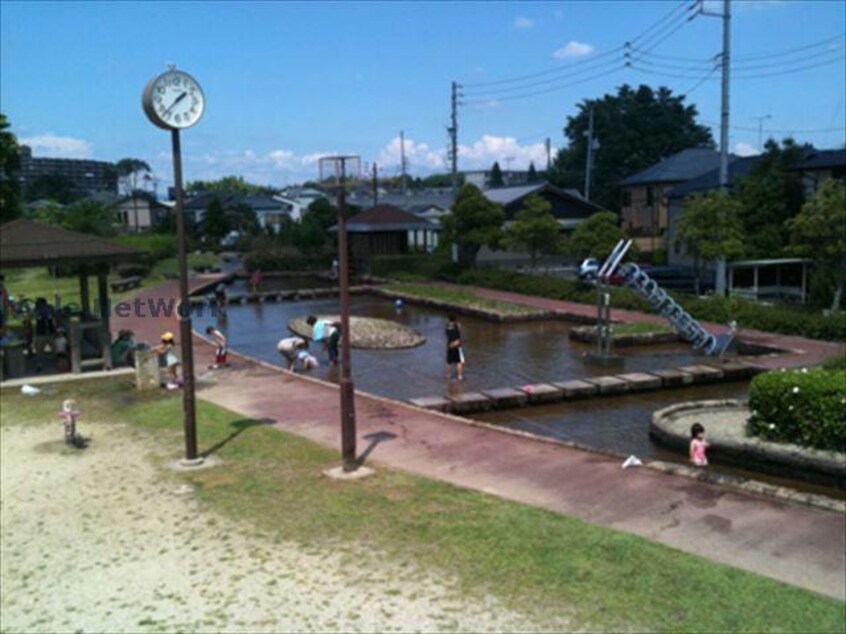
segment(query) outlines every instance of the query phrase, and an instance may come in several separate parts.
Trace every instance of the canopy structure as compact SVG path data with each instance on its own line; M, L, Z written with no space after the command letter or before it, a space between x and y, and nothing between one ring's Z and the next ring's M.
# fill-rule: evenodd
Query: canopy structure
M110 311L107 280L110 265L140 259L146 252L95 236L72 231L26 219L18 219L0 226L0 269L44 267L74 266L78 271L80 295L79 318L67 318L66 328L69 342L71 369L77 373L88 367L111 368L110 350L111 336L109 323ZM7 336L2 345L5 378L13 378L24 371L23 344ZM92 314L88 279L92 274L97 276L97 297L96 314ZM62 319L66 318L59 305L54 310Z

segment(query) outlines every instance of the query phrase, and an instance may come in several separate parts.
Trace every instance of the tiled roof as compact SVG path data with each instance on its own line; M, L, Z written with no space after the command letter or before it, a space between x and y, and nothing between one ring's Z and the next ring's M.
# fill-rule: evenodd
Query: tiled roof
M687 181L677 186L668 192L668 198L683 198L692 194L705 192L717 189L719 185L719 169L715 169L696 178ZM729 163L728 167L729 187L733 187L737 178L748 175L755 164L760 158L760 155L737 158Z
M622 187L646 184L682 182L695 178L711 170L719 167L720 154L716 150L708 148L689 148L665 159L638 173L623 179L618 185Z
M826 150L812 151L806 158L795 165L792 169L797 170L806 170L836 168L846 168L846 149L840 149L838 150Z
M392 205L382 204L365 210L347 219L347 231L355 232L399 231L417 229L435 229L437 226L425 219ZM336 231L336 226L331 229Z

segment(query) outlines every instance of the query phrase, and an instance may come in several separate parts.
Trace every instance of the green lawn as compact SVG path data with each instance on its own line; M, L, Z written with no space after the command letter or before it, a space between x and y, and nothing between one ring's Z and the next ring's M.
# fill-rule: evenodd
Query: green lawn
M343 552L352 563L363 557L384 557L445 571L459 579L455 590L472 598L479 593L493 593L513 608L523 609L542 620L565 616L572 619L573 627L613 630L708 632L745 631L843 632L844 604L759 576L714 563L642 539L560 515L381 467L375 477L353 483L328 480L321 470L339 464L337 452L199 400L197 405L200 452L211 449L223 462L222 466L181 475L192 483L210 510L247 520L281 540L293 540L313 548ZM83 413L79 428L95 437L89 451L96 451L96 423L126 421L148 432L158 445L176 457L183 451L180 395L157 392L141 394L115 381L64 385L48 396L28 398L11 392L2 393L2 424L49 424L62 398L74 397Z
M456 289L427 284L401 283L393 283L381 287L388 291L441 301L468 308L478 309L505 315L526 314L535 314L543 312L535 308L524 305L483 298L476 295L473 291L466 289Z

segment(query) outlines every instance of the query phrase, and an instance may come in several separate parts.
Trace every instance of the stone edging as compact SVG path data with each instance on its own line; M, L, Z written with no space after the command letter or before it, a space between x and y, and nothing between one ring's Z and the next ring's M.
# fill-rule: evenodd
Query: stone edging
M732 439L719 437L709 439L710 446L709 455L714 461L747 466L776 475L784 475L810 481L846 488L846 467L842 456L838 453L803 448L797 445L774 443L755 438ZM685 434L681 434L669 424L672 420L707 409L711 410L720 409L748 412L748 406L742 401L728 399L718 400L691 401L670 406L654 412L649 427L649 436L658 443L686 453L690 438Z
M612 336L613 346L624 347L655 344L658 343L673 343L684 340L681 336L674 332L655 331L657 332L645 333L617 334ZM578 326L570 329L569 336L570 339L585 343L594 343L596 340L595 326Z

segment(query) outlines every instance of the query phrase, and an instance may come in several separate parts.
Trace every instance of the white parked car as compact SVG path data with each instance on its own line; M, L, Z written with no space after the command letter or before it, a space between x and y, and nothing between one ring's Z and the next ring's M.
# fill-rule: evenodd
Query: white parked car
M584 260L580 265L578 271L578 275L580 279L592 279L596 277L599 271L601 265L597 258L590 257Z

